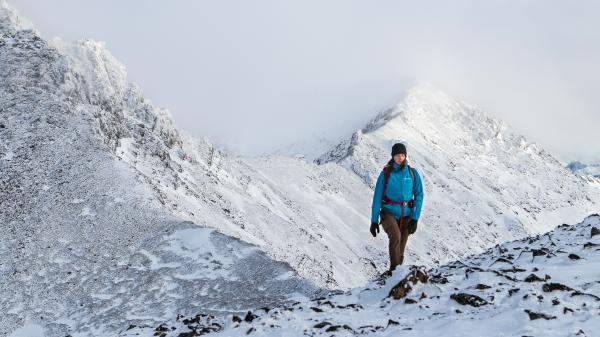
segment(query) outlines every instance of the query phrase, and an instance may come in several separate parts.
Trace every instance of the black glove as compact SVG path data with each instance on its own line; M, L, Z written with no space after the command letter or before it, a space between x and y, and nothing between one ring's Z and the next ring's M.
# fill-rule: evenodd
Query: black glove
M408 224L407 226L408 232L409 234L413 234L416 231L417 227L418 220L414 219L411 219Z
M376 234L380 232L379 225L378 223L371 223L370 230L370 231L374 238L375 236L376 238Z

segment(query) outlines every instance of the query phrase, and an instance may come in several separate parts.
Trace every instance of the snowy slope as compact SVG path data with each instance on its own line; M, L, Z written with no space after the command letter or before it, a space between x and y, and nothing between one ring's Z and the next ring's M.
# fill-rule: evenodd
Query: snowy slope
M409 161L419 170L424 181L425 197L423 216L417 233L408 244L408 251L415 256L409 260L421 263L439 262L471 252L480 251L494 244L550 230L558 219L567 222L579 221L587 214L598 211L600 200L598 184L573 174L551 155L518 135L513 134L502 121L489 118L476 108L452 98L425 84L411 89L397 106L381 113L364 128L354 133L351 137L317 159L318 163L338 163L357 175L372 187L380 171L390 156L391 145L399 141L407 144Z
M158 333L165 337L200 331L211 324L218 336L349 336L363 335L374 336L557 336L597 336L600 323L600 216L594 215L575 225L562 225L548 233L495 246L478 255L472 256L431 269L415 266L402 266L391 275L346 292L333 292L321 297L308 300L301 300L291 305L252 311L241 316L230 315L225 320L212 320L201 317L190 323L191 319L165 323L168 331ZM135 329L125 336L133 336L137 333L148 335L155 331L161 331L160 326L153 329Z
M151 156L159 158L181 141L166 112L155 108L143 100L137 88L125 83L123 68L104 68L105 62L92 67L66 57L22 23L4 1L0 2L0 307L0 336L43 331L43 336L114 336L131 324L150 325L186 312L231 312L288 301L290 294L312 294L320 290L311 282L299 277L288 264L273 260L257 247L186 221L169 213L151 188L114 153L121 138L137 133L146 134L144 142ZM112 61L99 43L84 41L78 46L82 59Z

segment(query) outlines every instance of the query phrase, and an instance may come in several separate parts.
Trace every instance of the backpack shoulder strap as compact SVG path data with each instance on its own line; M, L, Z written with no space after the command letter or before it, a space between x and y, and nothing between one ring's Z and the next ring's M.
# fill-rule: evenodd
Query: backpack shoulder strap
M387 199L386 191L388 179L390 175L391 171L391 166L388 164L386 164L383 169L383 173L384 177L383 185L382 200L385 202Z
M390 175L391 171L391 167L389 165L385 165L383 169L384 177L384 183L387 183L387 181Z
M409 165L408 164L408 169L410 174L413 181L414 183L415 179L415 176L413 170L413 168Z
M415 175L413 169L409 164L408 166L409 172L411 176L413 184L413 197L414 199L414 195L416 187Z

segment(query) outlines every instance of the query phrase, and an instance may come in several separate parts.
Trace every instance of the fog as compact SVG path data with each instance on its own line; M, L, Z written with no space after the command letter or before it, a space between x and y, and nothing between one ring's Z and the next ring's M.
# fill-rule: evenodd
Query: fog
M46 38L58 36L68 40L88 38L105 41L108 49L127 67L131 80L139 84L149 99L171 111L178 126L196 135L206 136L235 152L252 155L271 151L297 141L306 141L318 136L333 138L349 134L385 108L400 100L405 89L418 82L428 82L455 97L476 104L491 115L505 120L516 130L564 160L600 161L600 65L600 1L392 1L310 0L296 1L258 0L184 1L114 0L92 1L60 0L47 1L9 0L10 4L31 20Z

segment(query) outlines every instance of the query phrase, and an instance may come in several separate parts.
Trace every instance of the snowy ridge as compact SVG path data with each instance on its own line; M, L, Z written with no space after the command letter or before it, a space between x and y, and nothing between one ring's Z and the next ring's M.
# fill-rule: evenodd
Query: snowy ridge
M255 158L237 158L218 149L205 139L195 139L178 131L172 123L168 112L154 107L144 99L137 87L126 83L124 68L104 48L103 44L85 41L70 45L55 41L59 51L64 52L68 61L69 74L61 88L76 103L76 109L84 114L91 116L105 142L117 158L131 168L139 181L145 184L166 211L183 219L218 229L222 232L260 246L274 259L290 263L301 275L312 279L320 285L330 287L348 287L364 283L384 266L386 249L371 240L365 240L365 224L369 219L356 209L367 209L370 196L369 190L358 178L336 165L317 166L301 158L270 156ZM294 244L281 240L281 236L293 238Z
M454 99L425 83L409 90L404 100L395 107L381 113L365 127L316 160L318 164L335 162L347 168L372 187L383 166L389 159L391 146L398 141L407 144L409 161L420 172L424 182L425 196L423 215L418 234L408 243L408 252L421 263L437 263L472 252L480 251L494 244L550 230L555 218L573 221L597 210L600 199L598 185L565 169L560 162L535 144L527 142L524 137L511 133L505 123L488 117L479 109Z
M241 316L230 315L224 320L214 320L209 317L183 318L176 322L168 322L154 329L166 337L177 336L181 333L199 333L208 326L219 336L399 336L544 336L596 336L600 321L600 216L593 215L576 225L562 225L548 233L495 246L481 253L431 269L415 266L401 266L389 278L383 277L367 285L344 292L332 292L322 297L299 301L291 305L250 311ZM149 335L148 329L134 328L128 336L138 333Z
M166 112L152 107L133 86L122 84L123 77L113 75L112 60L95 43L83 42L81 55L93 59L88 61L65 56L41 38L35 30L21 30L13 21L0 21L0 205L0 295L0 337L38 331L43 336L114 336L131 324L151 325L182 313L200 310L217 313L234 312L271 303L287 302L290 294L309 295L320 291L312 282L300 277L288 264L274 260L256 247L177 217L165 210L164 201L144 178L116 156L115 151L126 144L128 139L135 139L159 170L178 170L167 156L181 141ZM12 10L0 3L0 17L17 17Z

